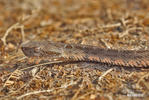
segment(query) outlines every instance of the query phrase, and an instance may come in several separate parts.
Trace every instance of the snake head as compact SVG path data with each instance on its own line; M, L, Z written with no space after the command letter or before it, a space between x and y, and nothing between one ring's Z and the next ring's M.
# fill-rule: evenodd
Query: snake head
M43 41L38 42L40 41L28 41L24 43L21 45L21 48L24 54L28 57L48 57L48 58L52 57L50 58L55 57L60 55L59 51L60 52L61 51L56 49L58 48L54 46L56 45L49 42Z
M25 55L25 56L30 57L39 57L44 56L43 47L41 43L39 42L32 41L28 41L24 43L21 45L21 48L23 52Z

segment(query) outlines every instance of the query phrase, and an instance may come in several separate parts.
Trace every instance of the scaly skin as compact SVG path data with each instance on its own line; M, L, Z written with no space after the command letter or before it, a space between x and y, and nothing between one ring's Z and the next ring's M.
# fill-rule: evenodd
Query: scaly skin
M94 46L77 44L70 44L58 43L47 41L29 41L29 42L22 44L21 48L24 54L28 57L47 59L56 59L63 60L66 62L76 61L89 62L103 63L111 65L121 66L126 67L134 67L145 68L149 68L149 50L137 50L139 51L133 50L121 50L107 49Z

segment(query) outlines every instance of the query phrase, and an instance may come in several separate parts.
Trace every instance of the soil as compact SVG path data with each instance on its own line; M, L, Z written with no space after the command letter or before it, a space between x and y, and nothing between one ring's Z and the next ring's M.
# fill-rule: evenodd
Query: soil
M0 100L16 100L14 99L23 100L70 100L133 100L131 99L140 100L149 100L149 68L145 69L139 69L131 68L133 69L118 68L111 66L89 63L79 63L56 65L51 64L47 65L38 65L38 58L34 61L24 55L19 46L24 42L31 40L39 41L46 40L56 42L69 43L84 44L98 46L105 48L133 50L148 49L149 47L149 13L148 15L149 7L149 0L0 0Z

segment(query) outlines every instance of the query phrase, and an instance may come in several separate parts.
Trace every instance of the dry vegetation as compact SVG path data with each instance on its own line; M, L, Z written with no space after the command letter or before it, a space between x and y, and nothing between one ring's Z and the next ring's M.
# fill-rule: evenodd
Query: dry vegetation
M105 48L124 49L148 49L149 45L149 12L149 0L0 0L0 100L15 99L22 100L45 100L49 99L64 100L124 100L141 100L139 99L149 100L149 76L148 69L139 71L135 69L129 70L123 68L119 69L109 66L107 68L95 69L93 67L98 67L103 65L81 63L62 65L42 65L34 64L31 60L24 56L20 49L20 44L25 41L30 40L47 40L68 43L76 43L93 45ZM32 69L27 69L27 67L32 67Z

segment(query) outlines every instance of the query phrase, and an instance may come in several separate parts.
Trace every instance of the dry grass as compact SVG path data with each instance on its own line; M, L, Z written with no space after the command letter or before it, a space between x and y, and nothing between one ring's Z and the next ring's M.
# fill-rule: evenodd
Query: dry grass
M80 63L61 65L56 65L51 62L40 64L33 63L39 61L32 61L32 59L25 57L20 49L20 44L25 41L32 40L48 40L67 43L76 43L93 45L105 48L122 49L148 49L149 45L148 43L149 39L149 17L148 13L149 7L148 8L149 0L86 0L63 0L65 1L57 0L22 0L24 1L17 0L13 1L7 0L1 0L0 3L0 56L0 100L22 99L26 100L31 99L38 99L42 100L53 99L61 100L65 99L76 100L123 100L129 100L133 99L138 100L142 99L147 100L149 99L149 78L148 69L141 70L131 69L115 68L111 66L96 64ZM99 69L95 69L95 67L100 67Z

